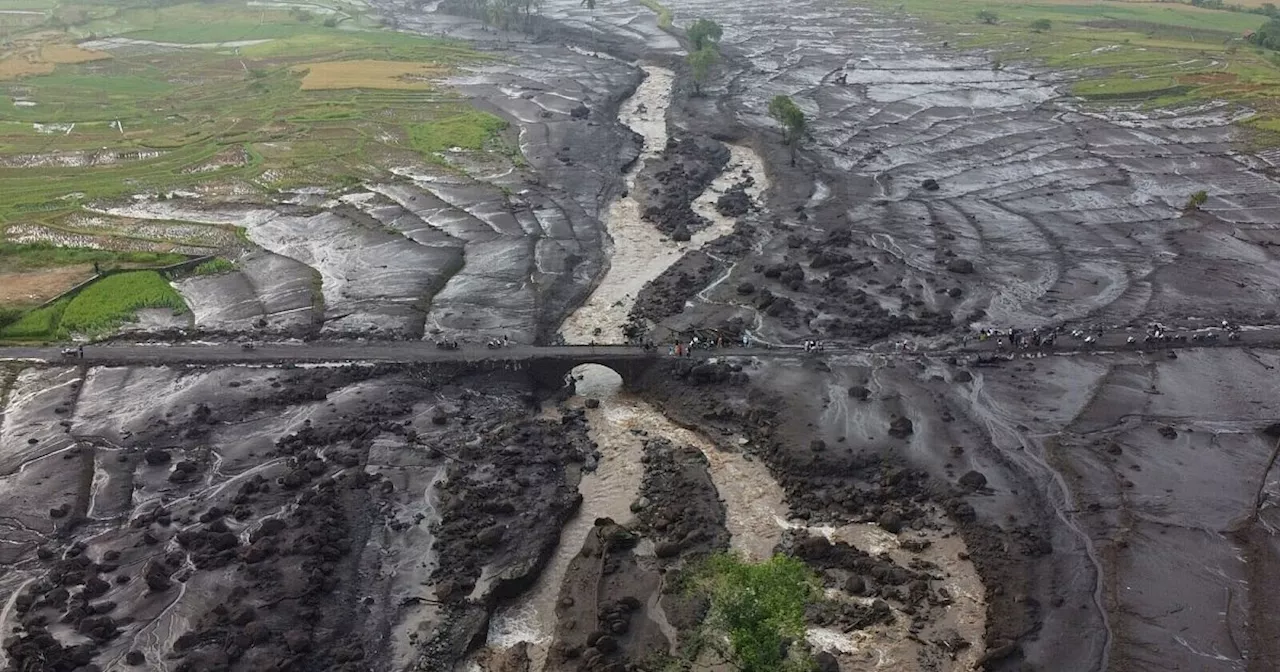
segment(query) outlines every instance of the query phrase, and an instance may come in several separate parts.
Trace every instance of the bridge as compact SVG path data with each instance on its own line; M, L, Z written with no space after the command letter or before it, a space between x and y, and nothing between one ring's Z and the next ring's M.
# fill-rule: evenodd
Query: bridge
M0 360L88 366L190 366L349 363L423 363L455 368L461 366L476 370L527 370L541 386L559 388L570 370L584 364L598 364L616 371L627 385L634 385L655 362L672 359L665 348L654 350L624 345L566 345L550 346L518 345L496 348L473 345L449 351L425 341L356 341L266 342L247 349L242 343L188 341L132 343L116 342L84 346L82 356L65 356L59 347L0 346ZM829 346L818 356L834 357L859 354L909 358L923 355L990 356L1025 356L1086 354L1095 356L1129 352L1165 353L1170 350L1231 347L1280 347L1280 326L1247 327L1236 340L1163 342L1149 344L1127 342L1133 332L1112 330L1088 344L1065 338L1052 348L1030 352L1011 352L992 340L919 351L900 351L888 342L869 347ZM772 359L793 359L807 354L798 346L775 347L734 347L695 351L695 357L750 357Z
M476 370L525 370L542 386L559 389L572 368L586 364L598 364L619 373L625 385L634 385L656 361L671 358L665 349L649 350L640 347L612 345L514 346L498 348L475 346L449 350L439 348L433 343L415 341L351 342L287 342L259 344L249 349L238 343L118 343L86 346L72 356L64 355L60 347L0 347L0 360L93 366L140 366L313 364L346 362L424 364L456 368L461 366ZM797 350L771 350L763 348L729 348L700 352L699 356L796 356Z

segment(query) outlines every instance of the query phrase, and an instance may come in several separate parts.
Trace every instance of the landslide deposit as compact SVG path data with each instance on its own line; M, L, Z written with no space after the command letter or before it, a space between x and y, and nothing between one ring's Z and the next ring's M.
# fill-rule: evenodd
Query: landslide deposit
M1274 326L1280 269L1271 252L1280 193L1268 162L1239 150L1228 122L1245 112L1220 105L1125 115L1065 99L1052 72L945 49L905 16L831 0L721 3L674 0L675 29L636 1L548 0L526 35L494 30L461 3L376 0L369 6L401 30L467 41L494 56L456 71L447 85L507 121L519 156L441 165L407 160L389 177L337 191L303 189L256 200L192 195L97 204L104 215L240 227L254 247L231 272L179 282L198 326L208 334L461 341L464 352L421 364L202 365L155 367L0 361L0 668L8 670L457 670L500 672L661 671L671 658L691 655L708 606L681 589L681 576L708 554L732 549L753 560L787 552L816 571L825 597L806 610L806 644L823 671L1274 670L1280 653L1275 587L1280 581L1280 469L1267 471L1280 431ZM679 28L702 16L724 26L720 62L695 96ZM1017 351L972 338L978 328L1057 328L1068 347ZM790 95L810 119L794 163L765 107L775 94ZM1227 319L1246 338L1138 344L1153 322L1207 333ZM476 343L500 338L585 345L571 362L523 345L515 362ZM695 335L771 348L749 358L705 349L677 359L666 348ZM657 344L653 359L613 372L599 347L631 340ZM1201 210L1182 213L1188 194L1209 192ZM1106 347L1065 335L1106 330ZM347 343L289 345L340 354Z

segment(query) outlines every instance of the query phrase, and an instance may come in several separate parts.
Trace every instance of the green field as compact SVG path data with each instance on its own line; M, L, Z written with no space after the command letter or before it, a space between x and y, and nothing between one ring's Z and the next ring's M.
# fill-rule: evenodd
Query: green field
M508 125L506 121L491 114L475 110L468 110L438 120L410 126L410 142L413 147L424 153L436 153L456 148L480 150L502 130L506 129Z
M232 271L236 269L236 265L231 261L221 258L215 258L197 265L192 272L193 275L215 275Z
M1081 2L1077 0L1034 0L1027 2L1002 2L998 0L887 0L878 6L923 17L928 26L961 47L985 49L1000 62L1031 61L1074 75L1073 94L1104 102L1137 101L1150 106L1176 106L1218 99L1230 100L1258 109L1259 115L1247 124L1257 129L1280 128L1280 54L1253 47L1244 37L1268 20L1259 14L1203 8L1171 2ZM1280 138L1256 133L1255 142L1268 145L1280 143ZM993 12L997 19L993 24L978 20L979 11ZM1032 23L1048 20L1048 30L1035 30Z
M8 326L0 330L0 338L19 340L47 340L64 339L74 335L96 336L108 333L123 324L133 320L138 310L148 308L167 308L179 313L187 311L186 304L165 278L155 271L132 271L107 276L93 283L71 298L59 300L47 307L28 312Z
M58 5L54 13L75 15L80 21L62 29L65 39L106 38L196 44L229 41L266 41L218 48L96 47L111 57L84 63L59 65L53 73L0 81L0 159L16 156L21 159L0 163L0 227L19 220L54 224L85 202L148 191L167 192L207 182L250 184L265 191L302 185L339 185L375 176L391 157L409 150L410 127L458 114L458 98L433 86L401 91L372 81L370 88L301 89L307 63L355 60L421 62L446 68L481 57L454 42L408 36L378 29L359 16L266 10L233 0L152 7L90 4ZM118 152L119 158L87 167L52 158L91 152ZM32 31L47 40L48 24Z
M47 14L4 24L9 50L0 50L0 242L13 239L42 240L81 246L91 244L133 254L165 253L182 244L189 254L233 254L248 244L230 235L193 239L169 238L153 223L106 218L86 211L85 206L121 200L142 192L164 196L183 190L243 194L248 200L269 198L277 190L306 186L343 188L387 176L387 168L421 161L450 166L445 149L510 152L503 142L489 142L506 125L418 73L444 77L452 68L486 58L455 41L419 37L385 30L359 6L332 0L320 0L314 10L267 8L239 0L176 2L145 0L0 0L0 8L47 10ZM8 272L108 261L88 258L83 250L60 256L23 246L7 256L0 249L0 284ZM8 327L42 335L65 328L58 310L48 309ZM25 63L45 57L43 72L30 72Z

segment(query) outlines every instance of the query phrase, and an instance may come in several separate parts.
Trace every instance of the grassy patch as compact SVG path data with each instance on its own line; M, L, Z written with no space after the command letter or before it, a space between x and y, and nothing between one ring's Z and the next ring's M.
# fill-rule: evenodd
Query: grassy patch
M237 266L232 262L222 258L214 258L198 265L193 269L192 274L197 276L210 275L214 275L234 271Z
M508 126L507 121L486 112L475 110L470 110L436 121L413 125L409 129L410 142L414 149L424 153L432 154L456 148L475 150L483 149L489 141Z
M49 306L27 312L7 326L0 330L0 338L16 340L52 340L56 338L57 327L70 300L61 300Z
M1175 106L1222 98L1257 108L1260 118L1252 123L1269 129L1280 116L1280 71L1274 58L1249 46L1242 37L1266 22L1263 16L1164 2L1084 2L1080 0L902 0L879 0L888 11L902 10L926 19L930 25L961 46L984 49L1000 61L1035 61L1076 76L1071 90L1082 97L1099 100L1141 100L1151 106ZM979 12L994 13L997 22L988 25L979 18Z
M101 270L141 266L163 266L181 262L186 259L184 255L147 252L120 252L87 248L60 247L47 244L17 244L0 242L0 273L29 271L56 267L86 264L97 264Z
M186 304L165 278L155 271L135 271L108 276L89 286L71 299L61 317L57 332L61 334L84 334L95 335L108 332L128 321L132 321L137 310L148 308L168 308L178 312L186 312Z

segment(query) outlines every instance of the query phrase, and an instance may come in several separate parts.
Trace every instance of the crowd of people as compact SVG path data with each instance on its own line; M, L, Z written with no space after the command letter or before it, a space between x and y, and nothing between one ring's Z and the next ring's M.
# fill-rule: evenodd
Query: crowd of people
M1036 350L1052 348L1060 336L1069 337L1086 346L1097 345L1107 332L1100 329L1074 329L1066 333L1059 327L1046 329L1034 328L1029 330L1017 329L980 329L976 335L976 340L981 343L994 340L998 349L1023 350ZM1226 339L1234 341L1240 339L1240 327L1227 320L1222 320L1218 328L1191 330L1175 333L1160 323L1152 323L1146 327L1142 335L1131 334L1126 337L1125 344L1131 346L1194 342L1216 342L1225 335ZM974 338L967 335L964 340L966 345Z

